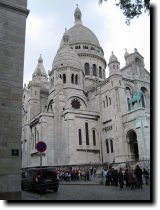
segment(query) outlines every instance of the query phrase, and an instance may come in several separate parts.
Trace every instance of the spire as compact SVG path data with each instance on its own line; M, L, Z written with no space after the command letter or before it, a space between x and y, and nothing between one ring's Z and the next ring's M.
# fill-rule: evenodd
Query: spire
M74 14L75 20L75 24L82 24L81 18L82 16L82 14L78 6L78 4L76 4L77 8L75 10Z
M39 76L47 78L47 74L43 65L43 61L41 53L40 56L38 59L38 64L32 76L35 77Z

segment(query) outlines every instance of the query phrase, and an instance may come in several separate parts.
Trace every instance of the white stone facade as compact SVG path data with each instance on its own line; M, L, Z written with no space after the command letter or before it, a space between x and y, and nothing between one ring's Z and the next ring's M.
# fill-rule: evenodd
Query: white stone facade
M24 87L23 100L23 117L22 140L22 167L39 166L39 157L36 148L36 144L40 141L44 141L47 145L47 149L43 158L43 165L52 166L62 166L107 163L117 163L131 161L150 160L150 75L144 67L144 60L137 50L130 54L126 51L125 56L126 66L122 68L116 56L112 53L108 63L109 71L109 77L105 78L105 70L107 65L105 60L103 50L93 32L82 24L81 16L81 12L78 7L74 12L75 18L75 23L73 27L64 33L61 43L53 62L52 68L47 74L44 68L42 56L39 57L37 67L33 74L33 79L28 85ZM131 94L135 91L135 94Z

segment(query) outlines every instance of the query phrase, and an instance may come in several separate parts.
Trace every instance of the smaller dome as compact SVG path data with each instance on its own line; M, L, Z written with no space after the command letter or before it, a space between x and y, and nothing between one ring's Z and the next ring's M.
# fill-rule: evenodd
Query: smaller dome
M42 76L46 78L47 78L47 74L44 67L43 62L43 61L41 54L38 60L38 64L32 76L34 77L38 76Z
M112 50L112 55L111 55L109 60L109 64L113 62L119 62L117 58L113 53L113 52Z
M69 43L65 43L57 52L57 54L54 59L52 67L53 69L65 67L72 67L80 69L82 69L81 61L80 60L78 56L75 52L75 51L70 48L68 44Z

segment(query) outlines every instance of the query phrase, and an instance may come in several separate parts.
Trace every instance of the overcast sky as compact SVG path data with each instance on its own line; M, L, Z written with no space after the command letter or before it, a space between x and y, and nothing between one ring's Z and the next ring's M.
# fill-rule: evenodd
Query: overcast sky
M98 4L98 0L58 0L28 0L28 8L30 13L27 19L26 34L25 52L24 75L24 83L28 83L32 78L32 74L36 68L39 55L42 54L46 71L51 70L53 60L59 47L65 28L70 29L74 24L74 13L77 3L82 13L82 24L93 31L97 37L104 52L107 64L112 51L116 55L120 62L121 67L125 66L124 57L125 47L128 51L130 53L134 52L134 48L137 48L138 52L144 57L145 67L150 73L150 18L146 13L132 21L130 26L125 25L125 18L119 8L115 6L115 0L109 0L101 5ZM108 77L108 66L106 69L106 74Z

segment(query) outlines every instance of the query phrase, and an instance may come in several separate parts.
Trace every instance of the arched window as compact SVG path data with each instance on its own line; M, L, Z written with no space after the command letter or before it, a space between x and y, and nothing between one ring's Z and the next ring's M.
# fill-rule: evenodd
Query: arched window
M111 139L110 142L111 153L113 153L113 141Z
M72 74L71 79L71 83L74 84L74 74Z
M140 59L139 58L135 58L135 60L136 64L140 65L142 63Z
M106 105L108 108L108 97L106 95Z
M142 93L143 91L142 100L142 107L145 108L146 106L146 95L147 89L145 87L141 87Z
M32 149L34 149L34 144L35 146L34 139L34 134L32 132Z
M131 89L128 87L126 87L126 91L127 99L128 108L129 112L131 109L129 101L131 97Z
M103 106L105 109L105 101L103 101Z
M89 145L89 136L88 123L86 121L85 125L85 129L86 137L86 145Z
M103 78L105 78L105 70L103 70Z
M84 65L85 69L85 75L90 75L89 63L85 63L85 67Z
M66 76L67 75L63 74L63 84L67 83L66 82Z
M51 78L51 86L54 86L54 78L55 77Z
M78 130L79 140L79 145L82 145L82 138L81 129Z
M111 106L111 98L109 96L109 103Z
M109 152L109 147L108 140L106 140L106 148L108 154Z
M96 134L95 130L92 130L93 138L93 145L96 146Z
M75 84L78 85L78 75L76 75L75 78Z
M93 64L92 69L93 76L97 76L96 65L97 64Z
M34 138L35 148L36 148L37 141L37 137L36 134L37 136L36 126L34 129L34 134L35 140Z
M39 142L39 131L37 129L37 142Z
M99 70L99 77L102 78L102 69L100 65Z
M131 109L129 101L131 99L127 98L128 107L128 111L131 111Z

